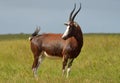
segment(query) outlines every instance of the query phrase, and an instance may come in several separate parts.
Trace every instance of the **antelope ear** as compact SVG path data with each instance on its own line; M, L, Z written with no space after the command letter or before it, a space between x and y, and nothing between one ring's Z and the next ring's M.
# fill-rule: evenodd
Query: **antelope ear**
M64 25L68 26L69 24L68 23L64 23Z

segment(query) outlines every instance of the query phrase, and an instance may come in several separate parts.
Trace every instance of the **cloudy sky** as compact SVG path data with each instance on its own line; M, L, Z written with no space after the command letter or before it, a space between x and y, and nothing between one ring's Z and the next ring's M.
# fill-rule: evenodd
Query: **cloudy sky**
M63 33L65 30L64 22L67 22L69 17L69 15L74 6L74 3L78 4L77 5L77 9L79 6L79 2L83 3L82 4L82 8L78 15L76 16L75 21L81 26L83 33L120 33L120 0L0 0L0 34L17 33L32 33L35 29L36 26L40 26L41 28L41 33L45 32L58 33Z

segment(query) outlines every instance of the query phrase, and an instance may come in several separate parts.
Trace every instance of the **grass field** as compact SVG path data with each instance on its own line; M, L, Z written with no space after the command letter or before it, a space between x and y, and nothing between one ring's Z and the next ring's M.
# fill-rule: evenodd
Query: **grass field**
M61 59L55 60L51 60L47 58L44 61L38 71L38 75L39 77L38 81L34 79L33 74L31 68L33 61L33 57L32 53L30 49L30 44L28 38L29 35L20 34L12 35L8 34L10 35L0 35L0 83L120 83L120 34L85 34L84 37L84 45L81 52L80 56L77 57L73 63L72 69L69 78L64 78L66 77L62 76L62 72L61 67L62 69L62 64Z

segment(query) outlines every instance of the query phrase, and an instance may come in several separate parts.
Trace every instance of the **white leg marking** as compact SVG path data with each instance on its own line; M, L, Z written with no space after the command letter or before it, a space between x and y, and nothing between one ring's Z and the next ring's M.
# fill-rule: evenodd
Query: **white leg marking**
M33 68L33 73L36 80L38 80L37 71L37 69L35 68Z
M35 68L33 68L33 72L35 79L37 76L37 69Z
M34 68L33 69L33 73L35 78L37 78L37 70L38 68L42 62L45 56L43 54L42 56L42 52L41 55L39 57L37 66Z
M68 78L71 68L68 68L67 71L67 76L66 77Z
M45 57L43 54L43 51L39 57L38 64L38 68L40 64L41 64Z
M65 69L63 69L63 71L62 75L66 74L65 73Z
M44 55L40 55L39 58L38 62L40 63L38 64L41 64L45 56Z

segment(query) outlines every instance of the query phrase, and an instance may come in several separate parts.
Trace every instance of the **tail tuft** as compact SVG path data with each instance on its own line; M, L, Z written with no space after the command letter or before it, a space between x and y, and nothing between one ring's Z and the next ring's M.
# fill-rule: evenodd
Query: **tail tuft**
M35 31L34 32L30 38L29 36L29 40L32 40L33 37L37 35L38 35L39 31L40 31L40 27L37 27Z
M37 35L38 35L39 31L40 31L40 27L37 27L33 34L32 35L33 37Z

